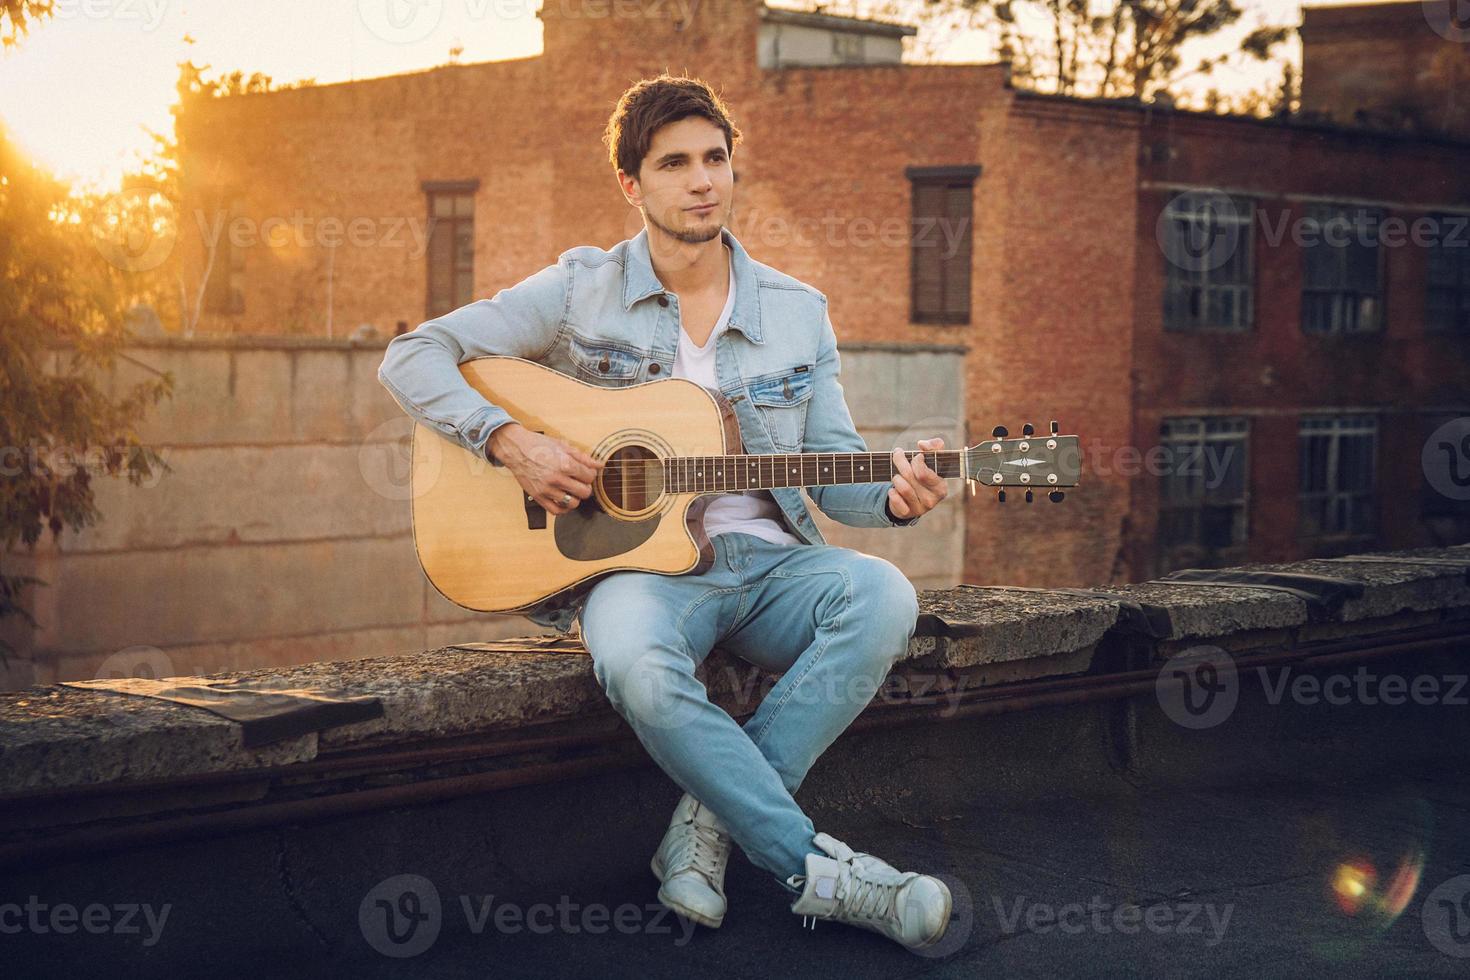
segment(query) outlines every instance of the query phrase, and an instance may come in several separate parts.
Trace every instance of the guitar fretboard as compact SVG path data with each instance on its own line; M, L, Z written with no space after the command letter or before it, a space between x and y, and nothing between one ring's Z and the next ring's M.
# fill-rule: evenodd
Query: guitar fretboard
M669 492L705 492L881 482L889 482L897 471L889 453L804 453L719 456L670 457L662 460L664 485ZM945 478L961 478L961 451L929 451L922 454L927 466ZM905 451L910 460L921 453Z

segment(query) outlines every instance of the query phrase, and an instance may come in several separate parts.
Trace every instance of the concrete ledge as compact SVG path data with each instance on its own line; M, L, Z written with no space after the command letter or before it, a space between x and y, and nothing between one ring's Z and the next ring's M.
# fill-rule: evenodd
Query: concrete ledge
M248 750L242 747L237 724L207 712L150 699L47 685L0 695L0 799L281 766L373 749L410 746L610 715L584 650L573 638L531 637L513 641L453 646L413 655L213 675L315 687L382 699L384 717ZM1310 617L1306 602L1289 595L1264 589L1215 588L1155 582L1096 590L1091 594L968 587L921 593L921 620L908 657L889 677L890 687L900 695L961 691L1107 670L1098 650L1129 631L1122 611L1130 601L1167 608L1170 635L1148 638L1143 664L1159 662L1180 642L1209 640L1231 650L1282 649L1316 640L1394 632L1435 623L1461 623L1470 634L1470 548L1456 547L1255 567L1259 569L1309 571L1362 582L1362 596L1344 603L1330 618ZM699 668L714 701L750 711L755 668L718 650Z

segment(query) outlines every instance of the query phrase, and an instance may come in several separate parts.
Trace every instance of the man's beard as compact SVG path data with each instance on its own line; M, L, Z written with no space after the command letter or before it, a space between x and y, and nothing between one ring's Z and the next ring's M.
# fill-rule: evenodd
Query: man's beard
M718 221L705 227L681 231L670 228L663 224L654 216L650 210L645 209L644 214L650 224L671 238L688 244L699 244L719 237L723 228L723 221Z

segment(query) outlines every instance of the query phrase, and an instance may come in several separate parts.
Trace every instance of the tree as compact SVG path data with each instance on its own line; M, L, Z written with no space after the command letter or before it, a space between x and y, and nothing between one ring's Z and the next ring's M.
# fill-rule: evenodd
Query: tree
M822 11L914 23L920 30L908 53L915 62L936 62L955 37L974 30L989 36L995 56L1011 65L1013 82L1019 86L1066 95L1147 100L1166 94L1177 97L1183 79L1206 75L1232 59L1272 60L1276 47L1289 38L1291 28L1267 25L1250 32L1237 48L1187 66L1184 59L1192 42L1213 36L1239 22L1245 10L1232 0L850 0L816 5ZM1271 101L1265 94L1255 94L1241 103L1257 106Z
M154 450L142 444L135 428L147 409L172 391L172 378L165 374L110 392L102 376L113 369L128 335L123 319L130 288L125 273L110 259L105 245L122 241L112 215L96 210L91 202L70 196L66 185L29 164L0 128L0 448L0 557L36 544L45 531L79 530L100 518L93 498L93 478L99 476L124 477L136 485L167 466ZM18 616L31 620L22 603L25 587L44 584L29 576L0 573L0 619Z
M0 47L9 48L17 44L28 30L28 22L52 15L54 11L54 0L0 0Z

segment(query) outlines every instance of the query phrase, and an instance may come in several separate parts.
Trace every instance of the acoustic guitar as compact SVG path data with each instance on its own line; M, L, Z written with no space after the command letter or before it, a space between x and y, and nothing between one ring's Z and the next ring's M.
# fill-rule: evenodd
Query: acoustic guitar
M889 453L743 454L735 411L726 396L684 379L663 379L617 388L595 386L520 357L490 356L468 360L459 367L467 382L526 428L560 439L604 462L587 499L565 515L551 515L522 489L508 468L491 464L420 423L414 427L411 472L413 531L418 558L428 579L448 600L472 610L513 613L603 574L630 569L671 575L703 572L714 560L713 545L703 529L703 511L716 494L785 487L889 482L896 473ZM1023 488L1028 503L1036 492L1060 502L1063 488L1077 486L1080 467L1077 437L1059 435L1054 421L1049 434L1036 436L1028 423L1019 439L997 426L993 439L963 450L925 451L925 464L944 477L996 488L1003 502L1006 488Z

